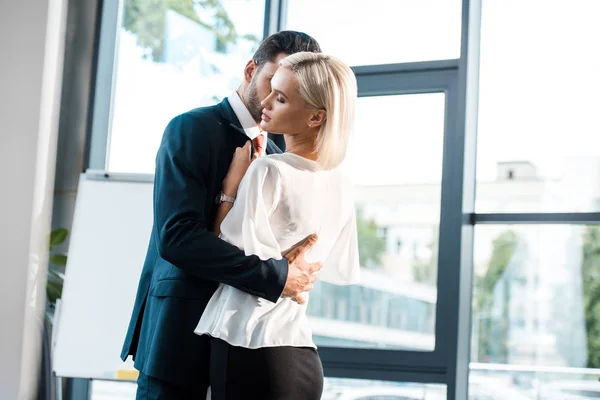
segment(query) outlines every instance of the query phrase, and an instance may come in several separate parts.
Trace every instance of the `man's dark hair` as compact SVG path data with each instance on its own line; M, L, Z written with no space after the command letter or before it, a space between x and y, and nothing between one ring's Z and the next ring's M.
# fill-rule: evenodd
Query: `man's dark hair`
M263 41L253 56L254 59L260 69L266 62L274 62L277 56L282 53L290 55L299 52L307 51L308 52L321 53L321 49L317 41L306 33L287 30L289 31L281 31L270 36Z

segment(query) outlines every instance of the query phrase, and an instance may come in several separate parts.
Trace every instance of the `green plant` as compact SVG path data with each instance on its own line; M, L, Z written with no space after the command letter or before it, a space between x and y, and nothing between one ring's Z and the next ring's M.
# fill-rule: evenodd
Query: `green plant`
M588 355L587 368L600 368L600 226L597 225L587 226L584 232L583 241L583 249L582 272L584 304L587 340L587 351Z
M145 48L148 52L145 56L155 62L162 62L165 42L165 24L167 10L172 10L214 33L216 41L215 46L217 52L225 53L228 44L235 44L241 39L246 40L258 45L260 39L254 35L250 34L243 35L238 33L225 8L219 0L128 0L124 2L123 23L124 28L135 35L139 46Z
M356 220L358 241L360 265L361 267L370 268L379 268L382 263L381 257L385 252L385 239L380 236L379 231L380 230L375 220L371 218L364 217L363 212L361 208L357 208L356 213Z
M49 253L48 276L46 289L47 305L49 313L53 313L56 302L57 299L61 298L64 280L64 271L67 261L67 255L56 250L57 247L64 243L68 235L68 230L64 228L59 228L52 231L50 235L49 246Z
M479 325L474 329L478 329L478 352L477 356L479 362L487 362L506 363L508 359L508 342L509 338L508 325L510 308L509 303L510 292L508 284L498 287L503 295L494 299L494 294L506 271L509 265L513 263L520 266L522 262L518 257L523 257L516 252L519 245L524 246L524 241L513 231L509 230L503 232L492 241L492 252L487 269L482 276L475 276L475 291L473 297L474 323ZM492 310L494 306L502 311L500 317L493 315Z

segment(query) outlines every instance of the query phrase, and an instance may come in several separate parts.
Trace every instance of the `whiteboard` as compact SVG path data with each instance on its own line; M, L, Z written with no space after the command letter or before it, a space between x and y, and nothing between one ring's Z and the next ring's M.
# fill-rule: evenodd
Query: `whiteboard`
M152 194L153 188L152 175L122 174L109 174L91 171L81 175L78 190L68 252L68 258L62 299L56 323L56 343L53 356L53 368L57 376L98 379L118 379L117 371L134 369L130 357L125 363L121 361L120 355L133 307L139 279L149 242L152 225Z

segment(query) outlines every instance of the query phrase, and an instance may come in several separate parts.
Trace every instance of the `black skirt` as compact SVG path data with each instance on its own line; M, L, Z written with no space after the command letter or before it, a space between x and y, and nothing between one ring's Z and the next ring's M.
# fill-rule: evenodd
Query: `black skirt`
M212 400L320 400L323 389L323 369L318 353L314 348L306 347L294 347L288 346L251 349L233 346L222 340L212 338L211 343L211 357L210 380Z

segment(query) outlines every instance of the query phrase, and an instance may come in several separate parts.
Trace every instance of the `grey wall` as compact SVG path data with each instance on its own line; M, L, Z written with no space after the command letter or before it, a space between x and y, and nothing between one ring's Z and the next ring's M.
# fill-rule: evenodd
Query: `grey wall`
M0 4L0 50L3 60L0 65L0 236L0 322L0 399L35 399L41 341L41 327L47 263L47 248L54 176L64 38L64 4L62 0L51 0L47 2L36 2L29 0L3 0Z

